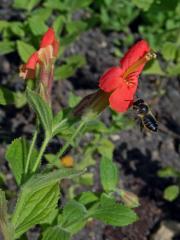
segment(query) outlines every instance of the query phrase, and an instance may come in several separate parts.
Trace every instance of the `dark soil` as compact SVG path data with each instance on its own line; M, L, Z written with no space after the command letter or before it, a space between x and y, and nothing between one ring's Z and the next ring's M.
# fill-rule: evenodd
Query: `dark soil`
M118 163L121 170L121 184L127 189L137 194L140 198L141 205L137 210L140 220L134 224L123 228L115 228L107 226L95 221L88 224L85 229L75 236L73 240L148 240L162 220L167 218L180 221L180 200L169 203L164 200L162 196L163 190L168 184L173 182L173 180L160 179L157 175L157 171L164 166L171 166L180 170L180 163L179 159L180 147L180 113L179 109L180 97L179 92L180 82L180 78L170 78L155 76L145 76L141 78L140 84L139 95L147 101L151 103L153 112L157 113L161 131L155 134L140 131L138 126L134 129L118 132L119 139L114 141L116 148L114 154L114 160ZM65 55L70 55L76 53L80 53L85 55L87 62L86 66L78 70L75 76L65 81L55 82L53 90L53 107L55 111L67 105L68 92L73 90L78 94L82 96L96 89L98 85L98 80L100 76L107 68L118 64L119 59L113 55L114 51L114 45L113 43L115 39L123 39L123 34L112 33L104 34L98 29L94 29L83 34L79 40L68 49ZM1 170L6 176L8 190L16 192L17 189L4 157L6 145L11 142L12 138L23 135L30 136L33 130L33 115L28 108L18 109L12 106L0 107L0 121L2 133L0 139L1 143L0 154L0 162ZM17 59L17 55L13 54L10 56L2 56L0 59L1 63L0 76L0 83L16 90L23 89L23 81L14 74L18 69L18 60L14 63L13 59ZM0 13L0 16L9 11L6 1L2 1ZM55 150L59 146L59 142L55 141L53 146ZM159 93L161 89L164 93L161 97ZM28 239L35 239L33 236Z

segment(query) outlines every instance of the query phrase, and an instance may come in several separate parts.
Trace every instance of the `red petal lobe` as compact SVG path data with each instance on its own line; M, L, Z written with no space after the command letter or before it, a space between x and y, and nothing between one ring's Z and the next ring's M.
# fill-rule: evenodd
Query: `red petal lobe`
M101 76L101 77L99 81L99 86L102 90L106 92L110 92L114 90L121 85L122 81L122 69L119 67L113 67L109 69Z
M136 86L134 89L133 87L129 88L125 85L123 85L123 87L116 89L111 95L109 99L110 105L110 107L114 110L118 112L124 112L128 110L131 105L134 98L135 90L136 92Z
M148 44L145 40L141 40L139 41L129 49L122 59L121 58L120 64L123 69L123 71L125 71L133 64L139 59L143 57L144 55L150 51L150 48Z

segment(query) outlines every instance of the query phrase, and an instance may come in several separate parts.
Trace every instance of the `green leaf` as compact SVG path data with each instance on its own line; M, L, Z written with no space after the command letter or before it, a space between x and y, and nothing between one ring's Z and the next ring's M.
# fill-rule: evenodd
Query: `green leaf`
M28 59L32 54L33 53L36 51L34 47L31 45L27 43L20 40L18 40L17 43L17 47L18 53L23 61L26 62Z
M44 34L47 30L48 28L45 23L44 20L45 19L43 19L39 16L35 16L37 15L30 17L28 20L29 26L32 32L35 36L39 36Z
M5 237L2 239L7 240L5 239L11 240L15 239L13 237L14 235L13 228L9 221L9 218L7 210L7 202L5 197L5 193L0 189L0 236Z
M105 223L105 224L109 224L115 226L125 226L131 224L137 220L138 219L136 213L131 209L121 204L115 203L113 199L108 198L104 196L100 198L102 199L101 200L100 204L97 208L93 208L89 213L89 217L92 217Z
M0 87L0 105L4 105L15 104L16 108L17 106L18 108L23 106L26 102L26 98L24 93L20 92L14 92L4 87Z
M59 186L58 182L65 178L70 178L75 177L83 173L81 171L77 171L69 169L61 169L51 172L52 173L40 174L34 175L31 179L26 182L21 189L17 202L15 210L12 217L12 222L14 226L15 230L15 238L17 238L25 232L32 227L37 224L49 223L50 225L57 213L56 209L59 197Z
M159 75L164 76L165 74L162 70L158 61L153 61L149 63L148 63L146 67L143 71L143 74L147 74L147 75L151 74L155 74Z
M155 0L145 0L147 1L141 0L132 0L132 4L133 2L136 6L145 11L147 11L150 7L154 1Z
M66 6L70 7L69 8L69 11L75 11L75 10L88 7L92 2L94 0L76 0L70 1L72 0L66 0Z
M13 91L10 90L4 87L0 87L0 104L2 105L6 105L14 103L14 95Z
M101 183L103 187L103 188L106 192L115 191L116 188L118 183L118 177L119 179L118 173L118 169L116 164L112 162L113 161L107 158L103 158L100 163L100 171Z
M70 233L64 229L62 228L58 225L56 226L55 226L47 228L43 234L42 240L70 240Z
M164 198L169 201L171 201L175 200L178 196L180 192L179 186L177 185L170 185L172 186L168 186L164 191Z
M63 228L64 228L72 234L74 234L78 232L85 224L86 223L85 218L87 211L85 207L80 203L74 200L70 200L65 206L63 210L63 214L60 216L59 221L59 222Z
M69 95L68 102L68 106L72 108L74 107L80 102L81 98L81 97L76 95L72 92L70 92Z
M8 41L9 40L5 41L0 41L0 55L2 55L10 53L14 51L15 50L15 46L14 42Z
M162 50L161 51L163 55L164 59L168 61L169 60L173 60L175 59L178 48L175 43L171 42L165 42L162 47Z
M171 167L166 167L158 171L158 176L161 177L180 177L180 172L175 169Z
M64 16L60 16L58 17L57 17L53 23L53 28L55 31L58 36L61 32L63 28L64 22L65 24L65 20Z
M109 140L104 138L105 139L102 139L97 147L98 152L104 157L111 159L112 159L113 155L114 148L114 144Z
M79 54L75 54L77 55L73 55L71 56L66 58L65 61L70 65L75 68L79 68L85 65L86 64L86 60L85 57Z
M12 171L18 185L23 181L25 166L29 149L30 145L24 138L17 138L19 139L15 139L8 147L6 153L6 158ZM38 154L36 150L34 149L31 156L30 163L30 168L28 169L32 170L34 164L37 156Z
M19 22L11 22L10 27L10 28L12 32L13 33L18 36L20 37L24 37L25 35L25 33L23 29L24 25L23 27L23 23Z
M168 68L167 69L168 74L171 76L176 76L180 74L180 63L176 63L178 64L169 64Z
M33 109L36 113L41 123L46 134L46 136L50 137L52 134L52 130L53 118L52 111L48 104L36 93L32 91L29 89L27 89L26 92L27 99L29 104L31 105Z
M91 192L83 192L80 197L78 201L82 204L84 205L98 201L98 197L93 193Z
M33 14L33 16L39 17L41 20L45 21L51 16L52 12L52 10L50 9L45 8L41 7L43 8L39 8L35 10L34 10L32 14Z
M60 10L64 9L62 7L63 4L61 0L52 0L54 1L50 0L46 0L44 4L45 7L48 8L59 10Z
M79 180L79 183L84 185L91 186L94 184L94 178L92 177L94 177L93 173L89 173L91 172L87 173L86 173L81 176Z
M72 76L73 74L74 76L75 71L73 67L71 65L67 64L65 64L61 65L62 66L56 68L55 71L54 79L57 80L63 80L68 78Z
M8 21L0 20L0 32L2 32L5 28L9 27L9 22Z
M20 0L14 0L14 2L13 7L19 9L24 9L30 11L41 1L39 0L22 0L24 1Z
M67 30L69 34L72 34L76 33L78 34L84 31L87 27L87 23L81 20L77 20L79 21L75 20L77 21L68 22L66 25Z
M60 132L65 128L68 128L69 126L68 120L64 115L63 111L59 111L61 112L57 113L53 120L53 124L52 131L53 136L57 135Z

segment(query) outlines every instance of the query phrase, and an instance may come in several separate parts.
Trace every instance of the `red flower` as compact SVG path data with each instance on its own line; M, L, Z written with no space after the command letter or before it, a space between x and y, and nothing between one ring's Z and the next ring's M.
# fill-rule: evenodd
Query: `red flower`
M41 41L40 45L40 49L31 55L26 64L22 65L20 69L20 76L25 79L34 79L35 77L35 73L37 65L37 64L42 62L42 60L40 57L40 52L42 52L42 48L44 50L50 46L51 46L52 50L51 52L52 54L47 57L51 58L49 57L53 58L57 57L59 46L59 42L56 40L54 30L51 28L49 28L47 32L44 35ZM48 59L45 59L43 60L48 61Z
M99 86L103 91L110 94L109 101L110 107L114 110L118 112L123 112L127 111L130 106L132 105L134 97L138 84L138 78L143 69L146 62L155 57L155 54L150 52L150 48L147 42L143 40L141 40L131 47L121 60L119 65L121 66L113 67L106 71L100 79Z

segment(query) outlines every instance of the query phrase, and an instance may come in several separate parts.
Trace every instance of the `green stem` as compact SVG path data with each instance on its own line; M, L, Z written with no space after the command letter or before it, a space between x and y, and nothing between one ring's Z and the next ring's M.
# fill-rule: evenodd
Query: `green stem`
M67 149L72 143L74 139L75 139L78 134L82 129L84 126L86 122L87 121L82 121L79 125L75 132L74 133L71 137L69 141L67 142L66 143L62 148L63 149L59 149L61 150L57 153L57 159L61 158L61 157Z
M25 170L25 174L29 173L28 172L28 170L29 166L32 153L34 148L38 133L38 130L36 129L33 136L31 144L29 150L26 163Z
M45 150L49 142L49 137L45 137L44 141L40 149L38 157L37 157L36 161L32 170L32 172L36 172L37 169L39 165Z

